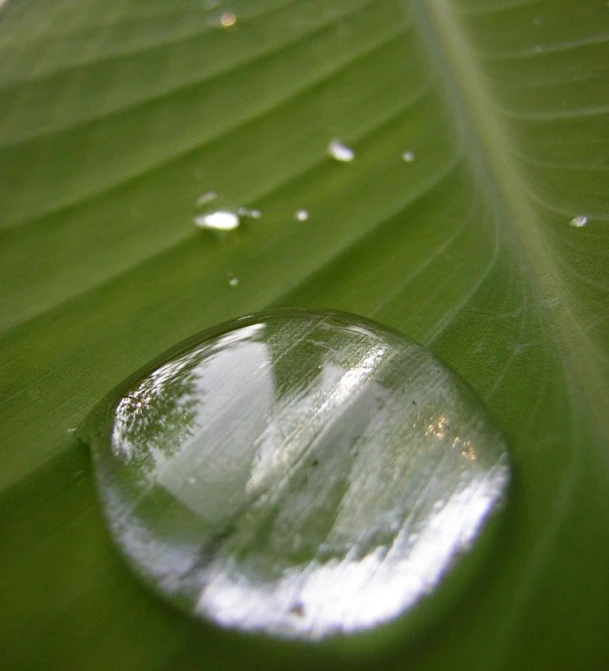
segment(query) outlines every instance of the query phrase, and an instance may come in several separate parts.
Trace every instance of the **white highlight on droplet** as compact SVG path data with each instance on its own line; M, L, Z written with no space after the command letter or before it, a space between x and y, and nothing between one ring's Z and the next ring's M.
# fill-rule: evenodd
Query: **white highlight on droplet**
M298 221L307 221L309 218L309 213L307 210L303 209L298 209L294 214L294 218Z
M579 215L575 217L569 222L570 226L578 228L585 226L588 222L588 216L586 215Z
M412 162L415 160L415 156L414 152L410 151L405 151L402 155L402 160L406 162Z
M340 138L335 138L330 141L327 150L330 156L336 160L343 162L352 162L355 158L355 154L354 150L344 144Z
M228 282L230 287L237 287L239 283L239 279L235 276L231 274L230 273Z
M217 211L211 213L197 216L194 220L195 225L200 228L223 231L234 230L239 226L240 220L238 215L232 212L226 211Z

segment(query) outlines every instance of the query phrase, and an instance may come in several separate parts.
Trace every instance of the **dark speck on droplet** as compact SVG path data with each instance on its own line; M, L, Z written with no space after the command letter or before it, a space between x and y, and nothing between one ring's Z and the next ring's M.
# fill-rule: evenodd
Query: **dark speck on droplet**
M315 467L319 465L319 461L318 459L314 459L312 462L312 466Z

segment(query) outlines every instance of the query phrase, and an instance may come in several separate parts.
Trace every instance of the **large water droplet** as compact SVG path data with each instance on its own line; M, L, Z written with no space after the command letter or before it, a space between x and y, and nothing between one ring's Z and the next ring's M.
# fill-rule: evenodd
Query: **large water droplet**
M472 553L465 552L478 537L503 498L508 480L506 447L485 410L469 387L426 349L395 332L354 316L332 312L280 311L243 318L199 335L114 393L94 411L80 434L92 448L100 494L113 536L135 570L162 595L186 611L228 627L314 640L334 634L356 632L390 620L442 592L440 583L456 562L466 567Z

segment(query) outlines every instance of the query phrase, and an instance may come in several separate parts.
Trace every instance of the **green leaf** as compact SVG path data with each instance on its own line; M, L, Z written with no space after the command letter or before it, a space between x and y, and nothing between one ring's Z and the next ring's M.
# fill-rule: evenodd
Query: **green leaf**
M530 0L234 0L209 11L199 0L11 0L0 4L0 327L2 444L0 454L0 667L10 669L338 668L453 669L601 669L609 662L606 625L609 620L609 232L609 9L604 1ZM484 398L509 440L516 475L503 530L475 585L416 641L390 645L372 660L354 639L360 657L342 658L343 651L258 641L190 622L157 601L129 573L109 540L94 491L89 456L70 432L103 394L147 361L190 334L232 317L274 306L328 307L371 317L421 341L457 370ZM210 190L263 214L223 238L193 226L196 199ZM325 150L337 136L357 153L354 162L338 163ZM234 13L236 23L224 29L215 25L222 12ZM310 212L307 222L293 218L299 208Z

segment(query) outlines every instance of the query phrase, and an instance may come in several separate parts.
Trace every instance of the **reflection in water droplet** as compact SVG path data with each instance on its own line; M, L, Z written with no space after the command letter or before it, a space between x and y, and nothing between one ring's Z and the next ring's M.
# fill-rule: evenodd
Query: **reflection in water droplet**
M302 209L295 211L294 216L297 221L307 221L309 218L309 212L306 210Z
M432 593L455 561L469 567L468 550L503 497L508 479L506 448L485 410L466 384L423 347L390 330L350 315L329 312L281 311L241 319L208 332L168 356L167 360L101 404L80 433L92 448L99 489L113 536L133 567L156 591L183 609L227 627L314 640L330 635L364 630L396 617Z
M407 151L402 154L402 159L406 162L413 162L415 158L415 153L411 151Z
M584 215L580 215L575 217L569 222L572 227L582 227L588 224L588 216Z
M199 228L222 231L235 230L239 225L240 221L238 215L232 212L220 210L213 212L200 215L194 218L194 222Z
M327 150L330 156L336 160L343 162L352 162L355 158L355 154L354 150L347 146L338 138L334 138L329 142Z
M231 274L230 276L229 274L229 278L228 282L231 287L237 287L239 283L239 279L235 276Z

